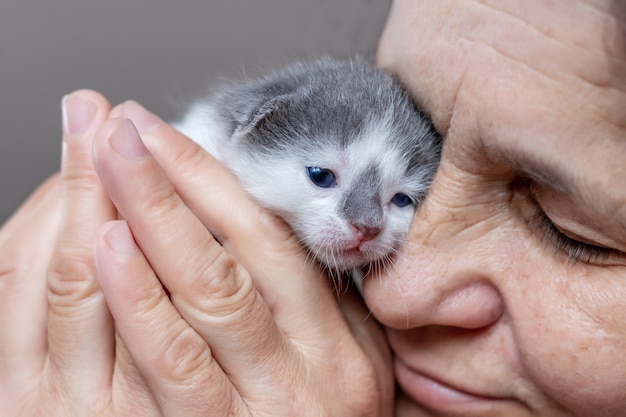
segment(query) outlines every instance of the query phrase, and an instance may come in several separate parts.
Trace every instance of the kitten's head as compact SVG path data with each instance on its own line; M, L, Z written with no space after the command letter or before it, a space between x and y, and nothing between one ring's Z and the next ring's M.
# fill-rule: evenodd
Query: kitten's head
M248 88L239 100L231 100L225 108L232 121L233 135L232 155L227 162L247 190L262 204L282 216L298 237L320 262L335 270L344 271L382 259L395 251L406 238L415 209L421 202L433 178L439 159L441 143L430 122L417 110L402 87L388 75L362 62L343 62L324 60L308 65L301 64L275 74Z

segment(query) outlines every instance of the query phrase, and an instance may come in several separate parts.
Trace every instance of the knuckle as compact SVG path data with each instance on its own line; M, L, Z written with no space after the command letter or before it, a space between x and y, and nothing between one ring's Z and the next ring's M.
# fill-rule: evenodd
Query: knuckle
M164 166L180 186L181 193L192 205L194 201L194 195L199 190L207 190L214 189L216 182L220 182L224 177L224 173L231 175L213 156L198 145L190 141L186 146L179 146L168 155L167 162Z
M193 172L197 172L202 169L205 169L204 166L206 159L209 154L198 145L192 142L189 143L194 146L183 146L175 148L175 153L171 154L171 165L177 167L185 167L184 171Z
M160 355L154 360L155 369L158 373L178 383L193 385L205 383L209 373L207 372L213 359L210 349L206 343L192 328L185 325L176 335L171 341L167 343L162 355Z
M76 301L88 298L100 290L95 277L95 268L91 258L82 254L67 250L58 253L53 257L48 270L48 288L51 301L61 305L67 303L71 304Z
M144 197L140 206L140 213L144 213L151 221L161 223L164 219L169 220L170 218L168 213L175 212L180 208L182 203L177 194L173 186L168 182L164 182L157 184L149 184L146 189L139 191L146 197Z
M230 323L237 322L237 316L249 314L250 307L256 305L255 298L257 293L247 272L233 257L223 250L213 260L206 259L200 273L201 282L193 284L198 287L197 298L197 308L201 311L211 311L211 315L222 320L227 318Z
M253 282L245 269L229 254L221 250L219 254L213 257L209 256L195 264L203 267L184 272L178 282L180 292L184 294L186 315L190 323L196 323L216 330L229 332L243 341L265 336L258 334L258 327L250 325L250 320L262 320L268 316L267 306L254 286ZM268 330L263 327L263 333Z
M99 179L93 169L88 167L72 167L74 168L64 170L62 180L65 194L70 193L82 193L91 194L102 191L102 187Z
M150 317L160 310L161 304L169 301L164 289L161 285L145 285L130 289L126 289L125 294L130 304L134 305L136 310L141 317Z

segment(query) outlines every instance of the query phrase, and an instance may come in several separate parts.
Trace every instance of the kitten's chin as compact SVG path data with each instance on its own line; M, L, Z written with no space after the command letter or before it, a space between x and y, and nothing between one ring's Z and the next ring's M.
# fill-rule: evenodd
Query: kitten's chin
M340 272L349 272L356 268L360 268L380 258L380 256L374 256L365 252L364 252L358 248L349 249L338 251L334 251L330 253L317 253L317 259L331 269Z

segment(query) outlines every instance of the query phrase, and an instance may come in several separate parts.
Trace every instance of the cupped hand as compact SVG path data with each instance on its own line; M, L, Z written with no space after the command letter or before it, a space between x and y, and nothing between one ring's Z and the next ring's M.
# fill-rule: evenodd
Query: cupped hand
M142 415L156 414L158 410L154 398L120 340L116 341L113 322L98 284L93 258L93 243L102 224L117 217L116 211L101 184L92 164L91 152L93 136L109 115L110 105L101 95L88 91L80 91L64 98L63 149L61 172L43 184L0 229L0 415L9 417L93 415L133 415L131 409Z
M78 415L122 416L331 415L391 415L393 388L388 351L383 334L353 294L342 294L340 303L319 270L310 264L284 224L254 204L223 168L191 142L131 101L113 110L100 94L81 90L65 98L63 157L61 173L42 185L0 230L0 416ZM143 131L144 147L136 129ZM92 148L97 173L91 161Z
M307 256L283 223L251 201L228 172L199 147L135 103L130 101L115 109L94 140L94 165L122 220L107 223L96 246L95 255L101 286L121 338L155 397L164 416L229 416L233 415L264 416L375 416L392 414L393 380L384 336L353 294L345 294L339 308L337 298L318 268L307 261Z

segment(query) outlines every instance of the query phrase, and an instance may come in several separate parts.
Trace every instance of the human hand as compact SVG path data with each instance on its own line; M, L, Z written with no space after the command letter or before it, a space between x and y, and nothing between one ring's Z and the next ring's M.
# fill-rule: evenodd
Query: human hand
M2 416L76 415L226 415L390 415L393 383L389 368L389 355L383 335L353 294L342 295L341 313L328 286L317 270L303 266L304 256L282 224L250 202L221 167L172 129L163 125L145 134L152 151L165 168L165 172L147 155L135 161L123 159L108 146L116 137L128 145L138 136L127 120L105 121L111 107L97 92L81 91L68 96L61 173L44 183L0 230L0 410ZM106 224L95 248L102 285L119 331L117 335L96 276L91 247L103 223L119 218L91 164L91 147L94 134L100 172L148 258L170 292L172 302L130 237L125 220ZM178 194L218 235L229 253L220 247L179 199ZM113 111L115 116L133 109L135 123L142 127L141 109L129 103ZM253 272L258 292L249 276L229 252ZM165 173L171 174L178 191L174 191Z
M342 295L341 309L324 276L312 264L283 223L253 203L226 170L196 145L134 103L128 102L112 111L111 117L124 117L106 122L94 142L94 161L101 180L124 220L111 222L104 227L95 252L100 283L121 338L153 393L163 415L334 415L391 415L394 382L385 337L353 294ZM134 126L126 119L131 119L141 132L145 148Z
M117 214L103 188L91 162L92 137L110 112L110 105L101 95L88 91L80 91L65 98L64 137L61 173L43 184L0 230L0 416L82 415L121 415L131 409L141 414L155 409L153 397L120 342L116 344L112 321L98 284L93 263L93 241L103 222L116 218Z

